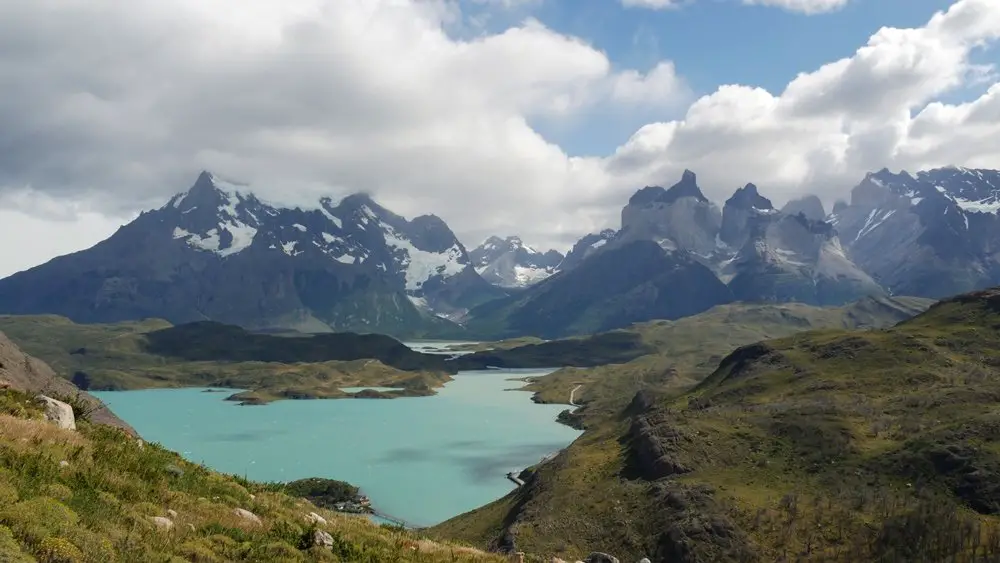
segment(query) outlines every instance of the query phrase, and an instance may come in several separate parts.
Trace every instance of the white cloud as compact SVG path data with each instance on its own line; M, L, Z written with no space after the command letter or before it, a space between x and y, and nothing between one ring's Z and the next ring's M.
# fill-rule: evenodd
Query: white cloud
M781 8L790 11L811 15L832 12L843 8L852 0L741 0L742 4L765 6ZM633 7L657 10L675 8L683 4L690 3L697 0L620 0L623 7Z
M777 202L807 192L819 192L828 200L852 187L869 168L916 168L946 164L996 167L1000 159L1000 94L996 86L977 100L959 106L938 101L948 90L992 76L990 70L970 64L970 52L1000 35L1000 4L994 0L961 0L917 30L882 29L854 55L795 78L782 92L731 84L694 101L680 120L644 125L629 141L605 158L571 158L528 126L533 117L573 116L602 104L625 106L678 103L685 89L668 61L647 72L614 69L606 55L577 38L561 35L532 20L499 34L458 41L442 31L456 18L453 2L426 0L180 0L166 4L155 0L39 0L0 3L0 194L4 236L19 235L24 245L0 247L0 272L93 242L125 216L160 203L192 182L201 167L252 183L265 199L301 204L324 194L367 190L401 214L437 213L470 244L492 234L519 234L531 244L564 246L583 233L616 224L621 205L636 188L649 183L671 184L684 167L696 170L708 196L721 202L738 186L752 180ZM58 222L58 232L43 229L44 217L37 205L10 198L26 184L77 211L75 222ZM42 240L47 232L59 234L59 246Z
M844 8L851 0L743 0L744 4L776 7L785 9L790 11L808 14L817 14L835 11Z

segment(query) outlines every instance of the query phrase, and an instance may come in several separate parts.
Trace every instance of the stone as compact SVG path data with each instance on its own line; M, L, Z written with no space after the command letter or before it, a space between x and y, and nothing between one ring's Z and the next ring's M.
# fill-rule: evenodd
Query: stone
M175 510L171 509L168 509L167 511L168 517L176 519L178 515L178 514Z
M65 460L63 460L59 462L60 467L64 468L69 466L69 462Z
M188 522L187 527L190 532L195 532L196 530L195 526L193 524L189 523Z
M184 470L173 464L169 464L164 467L164 471L174 476L179 477L184 475Z
M331 549L334 544L334 540L331 534L322 530L315 530L313 536L313 544L316 546Z
M651 563L651 561L647 558L643 558L637 563Z
M237 508L233 510L235 514L243 519L256 524L262 524L261 520L258 516L251 512L245 509L241 508Z
M4 379L0 379L0 390L5 390L10 389L12 388L12 384L8 381Z
M612 556L605 553L599 552L593 552L585 559L585 563L620 563L618 559Z
M153 523L158 529L167 531L172 529L174 525L173 521L168 518L159 516L155 516L150 518Z
M39 403L43 404L45 408L45 419L55 424L60 428L70 430L76 430L75 416L72 407L66 403L43 395L39 395L35 398Z
M136 442L139 449L142 450L144 449L144 443L141 439Z
M327 525L327 520L321 516L314 512L310 512L306 517L306 521L310 523L323 525Z

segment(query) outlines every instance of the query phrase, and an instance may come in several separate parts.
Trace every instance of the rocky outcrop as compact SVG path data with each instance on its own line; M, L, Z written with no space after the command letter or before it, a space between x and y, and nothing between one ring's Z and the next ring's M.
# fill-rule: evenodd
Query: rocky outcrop
M669 422L669 415L653 410L645 413L634 416L629 429L622 440L627 449L627 457L626 476L630 478L639 478L652 481L666 477L690 472L692 469L684 458L683 447L692 440L677 427Z
M8 387L23 392L34 395L43 395L57 402L67 403L52 398L71 398L89 412L87 417L91 422L118 427L134 435L135 431L123 421L112 413L103 403L91 395L79 389L71 382L59 376L45 363L24 353L2 333L0 333L0 380L5 381ZM69 413L74 414L71 407Z
M662 509L654 518L663 529L657 541L655 560L674 563L715 563L757 560L752 545L744 532L737 527L714 498L715 491L712 487L704 485L690 485L669 481L663 481L654 485L654 493Z
M36 399L43 405L46 420L54 424L60 428L68 430L76 430L76 422L73 408L67 403L40 394Z

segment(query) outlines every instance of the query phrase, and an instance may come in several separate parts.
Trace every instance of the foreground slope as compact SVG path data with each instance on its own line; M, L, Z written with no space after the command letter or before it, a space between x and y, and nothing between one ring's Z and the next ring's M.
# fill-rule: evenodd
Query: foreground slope
M499 561L503 560L468 548L423 541L401 531L382 528L366 520L338 515L284 493L285 486L259 484L212 472L154 444L145 444L120 429L77 419L77 431L64 429L44 420L40 409L29 395L12 389L0 389L0 561L11 563L54 562L90 562L99 563L153 561L344 561L375 563L390 561L438 562L469 561Z
M990 500L992 449L975 448L978 440L990 439L990 404L1000 397L1000 378L989 350L1000 350L1000 293L940 305L896 328L866 331L846 330L852 327L886 327L930 303L910 298L889 314L885 299L867 299L843 308L823 309L801 305L763 306L727 305L690 319L643 326L661 352L622 365L583 370L562 370L533 384L543 400L564 401L576 387L577 416L587 432L560 455L524 473L528 484L500 500L438 526L435 533L495 547L511 547L570 560L599 546L623 559L649 557L653 562L820 560L827 554L843 561L921 561L906 548L947 549L959 528L979 521L973 497ZM939 520L940 535L897 537L908 526L926 525ZM706 377L705 382L689 393L675 389ZM760 346L748 343L778 337Z

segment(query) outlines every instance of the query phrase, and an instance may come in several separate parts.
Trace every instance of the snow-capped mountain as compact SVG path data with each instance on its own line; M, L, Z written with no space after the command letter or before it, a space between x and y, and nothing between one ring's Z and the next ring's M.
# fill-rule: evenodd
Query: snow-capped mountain
M112 321L154 316L177 322L210 319L255 328L293 328L301 330L372 330L394 334L420 334L456 328L440 318L464 314L466 309L503 294L478 276L464 247L441 219L428 215L407 221L362 194L349 195L337 204L325 197L309 209L276 207L258 199L244 186L225 181L205 171L188 191L176 195L162 208L145 213L93 248L63 257L0 281L0 311L15 313L58 313L83 322Z
M852 190L850 203L837 205L828 220L836 226L851 258L894 294L912 295L936 298L994 285L1000 282L1000 171L947 167L910 174L904 171L895 174L885 169L868 175Z
M469 256L477 272L488 282L501 287L511 288L529 286L553 275L565 257L557 251L551 250L544 253L524 244L518 236L511 236L504 239L492 236L475 249L470 252Z

